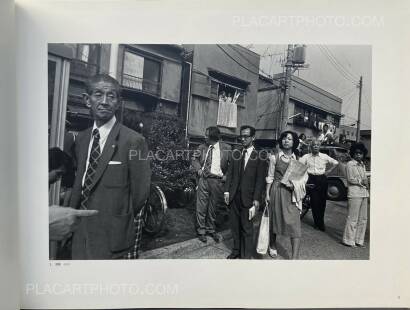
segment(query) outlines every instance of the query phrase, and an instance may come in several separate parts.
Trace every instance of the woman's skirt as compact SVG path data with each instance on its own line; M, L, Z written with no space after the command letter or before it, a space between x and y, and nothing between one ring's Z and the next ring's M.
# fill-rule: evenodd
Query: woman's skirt
M295 203L292 203L292 191L278 181L274 181L271 188L270 195L270 203L269 207L270 211L271 231L274 234L282 235L292 237L301 237L301 231L300 212Z

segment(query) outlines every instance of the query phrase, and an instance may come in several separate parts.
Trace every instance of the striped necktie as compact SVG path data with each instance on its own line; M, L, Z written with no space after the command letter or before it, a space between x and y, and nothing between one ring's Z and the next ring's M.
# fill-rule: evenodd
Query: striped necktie
M209 149L204 165L204 177L208 177L211 173L212 161L213 150L214 146L210 144Z
M87 205L88 199L90 195L91 187L98 163L99 158L101 154L100 146L99 142L100 136L99 132L97 128L95 128L92 133L93 137L93 141L91 151L89 157L89 161L83 186L82 193L81 205L81 209L87 209Z

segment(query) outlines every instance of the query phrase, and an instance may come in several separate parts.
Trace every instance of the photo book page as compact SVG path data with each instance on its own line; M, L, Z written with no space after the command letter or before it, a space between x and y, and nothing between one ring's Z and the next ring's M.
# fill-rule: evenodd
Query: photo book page
M23 309L100 309L184 307L189 308L288 308L409 307L409 250L403 238L409 235L407 196L409 163L406 159L409 108L406 95L409 37L409 4L399 0L394 7L385 1L329 3L324 1L291 3L286 2L112 1L19 1L4 7L10 14L0 21L3 29L15 24L2 42L2 89L7 90L0 124L7 144L2 145L1 201L5 208L1 221L1 248L2 292L9 288L14 292L4 300Z

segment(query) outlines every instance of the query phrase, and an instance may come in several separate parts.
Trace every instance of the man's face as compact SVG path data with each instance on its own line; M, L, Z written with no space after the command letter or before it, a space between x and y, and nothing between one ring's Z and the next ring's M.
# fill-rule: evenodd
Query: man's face
M91 110L92 115L95 121L103 124L110 120L114 115L119 106L119 99L116 87L110 82L103 81L99 81L91 85L91 90L90 94L84 94L86 104Z
M320 142L318 141L313 141L312 146L312 153L317 154L319 152L320 148Z
M250 130L251 129L247 128L243 130L242 130L240 134L240 139L242 144L244 148L247 148L251 146L255 138L254 136L251 136Z
M323 132L326 133L327 133L328 129L328 127L329 126L325 125L323 127Z

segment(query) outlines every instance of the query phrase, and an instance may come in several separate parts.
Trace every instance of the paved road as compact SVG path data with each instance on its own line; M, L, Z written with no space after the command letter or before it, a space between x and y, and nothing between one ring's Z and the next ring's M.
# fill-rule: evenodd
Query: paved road
M313 228L313 222L311 213L308 213L302 221L302 232L301 259L308 260L364 260L369 259L369 231L366 236L365 248L350 248L345 246L340 243L342 237L347 211L346 202L337 203L328 201L325 220L326 226L326 232L322 232ZM209 238L207 244L204 244L195 238L188 240L172 244L168 244L159 248L154 249L141 252L140 257L143 259L163 258L214 259L224 259L230 252L232 244L232 238L229 230L224 230L222 233L224 239L221 243L217 244ZM279 236L278 241L279 259L288 259L290 251L290 239ZM264 259L270 259L269 256L257 256L257 258Z

